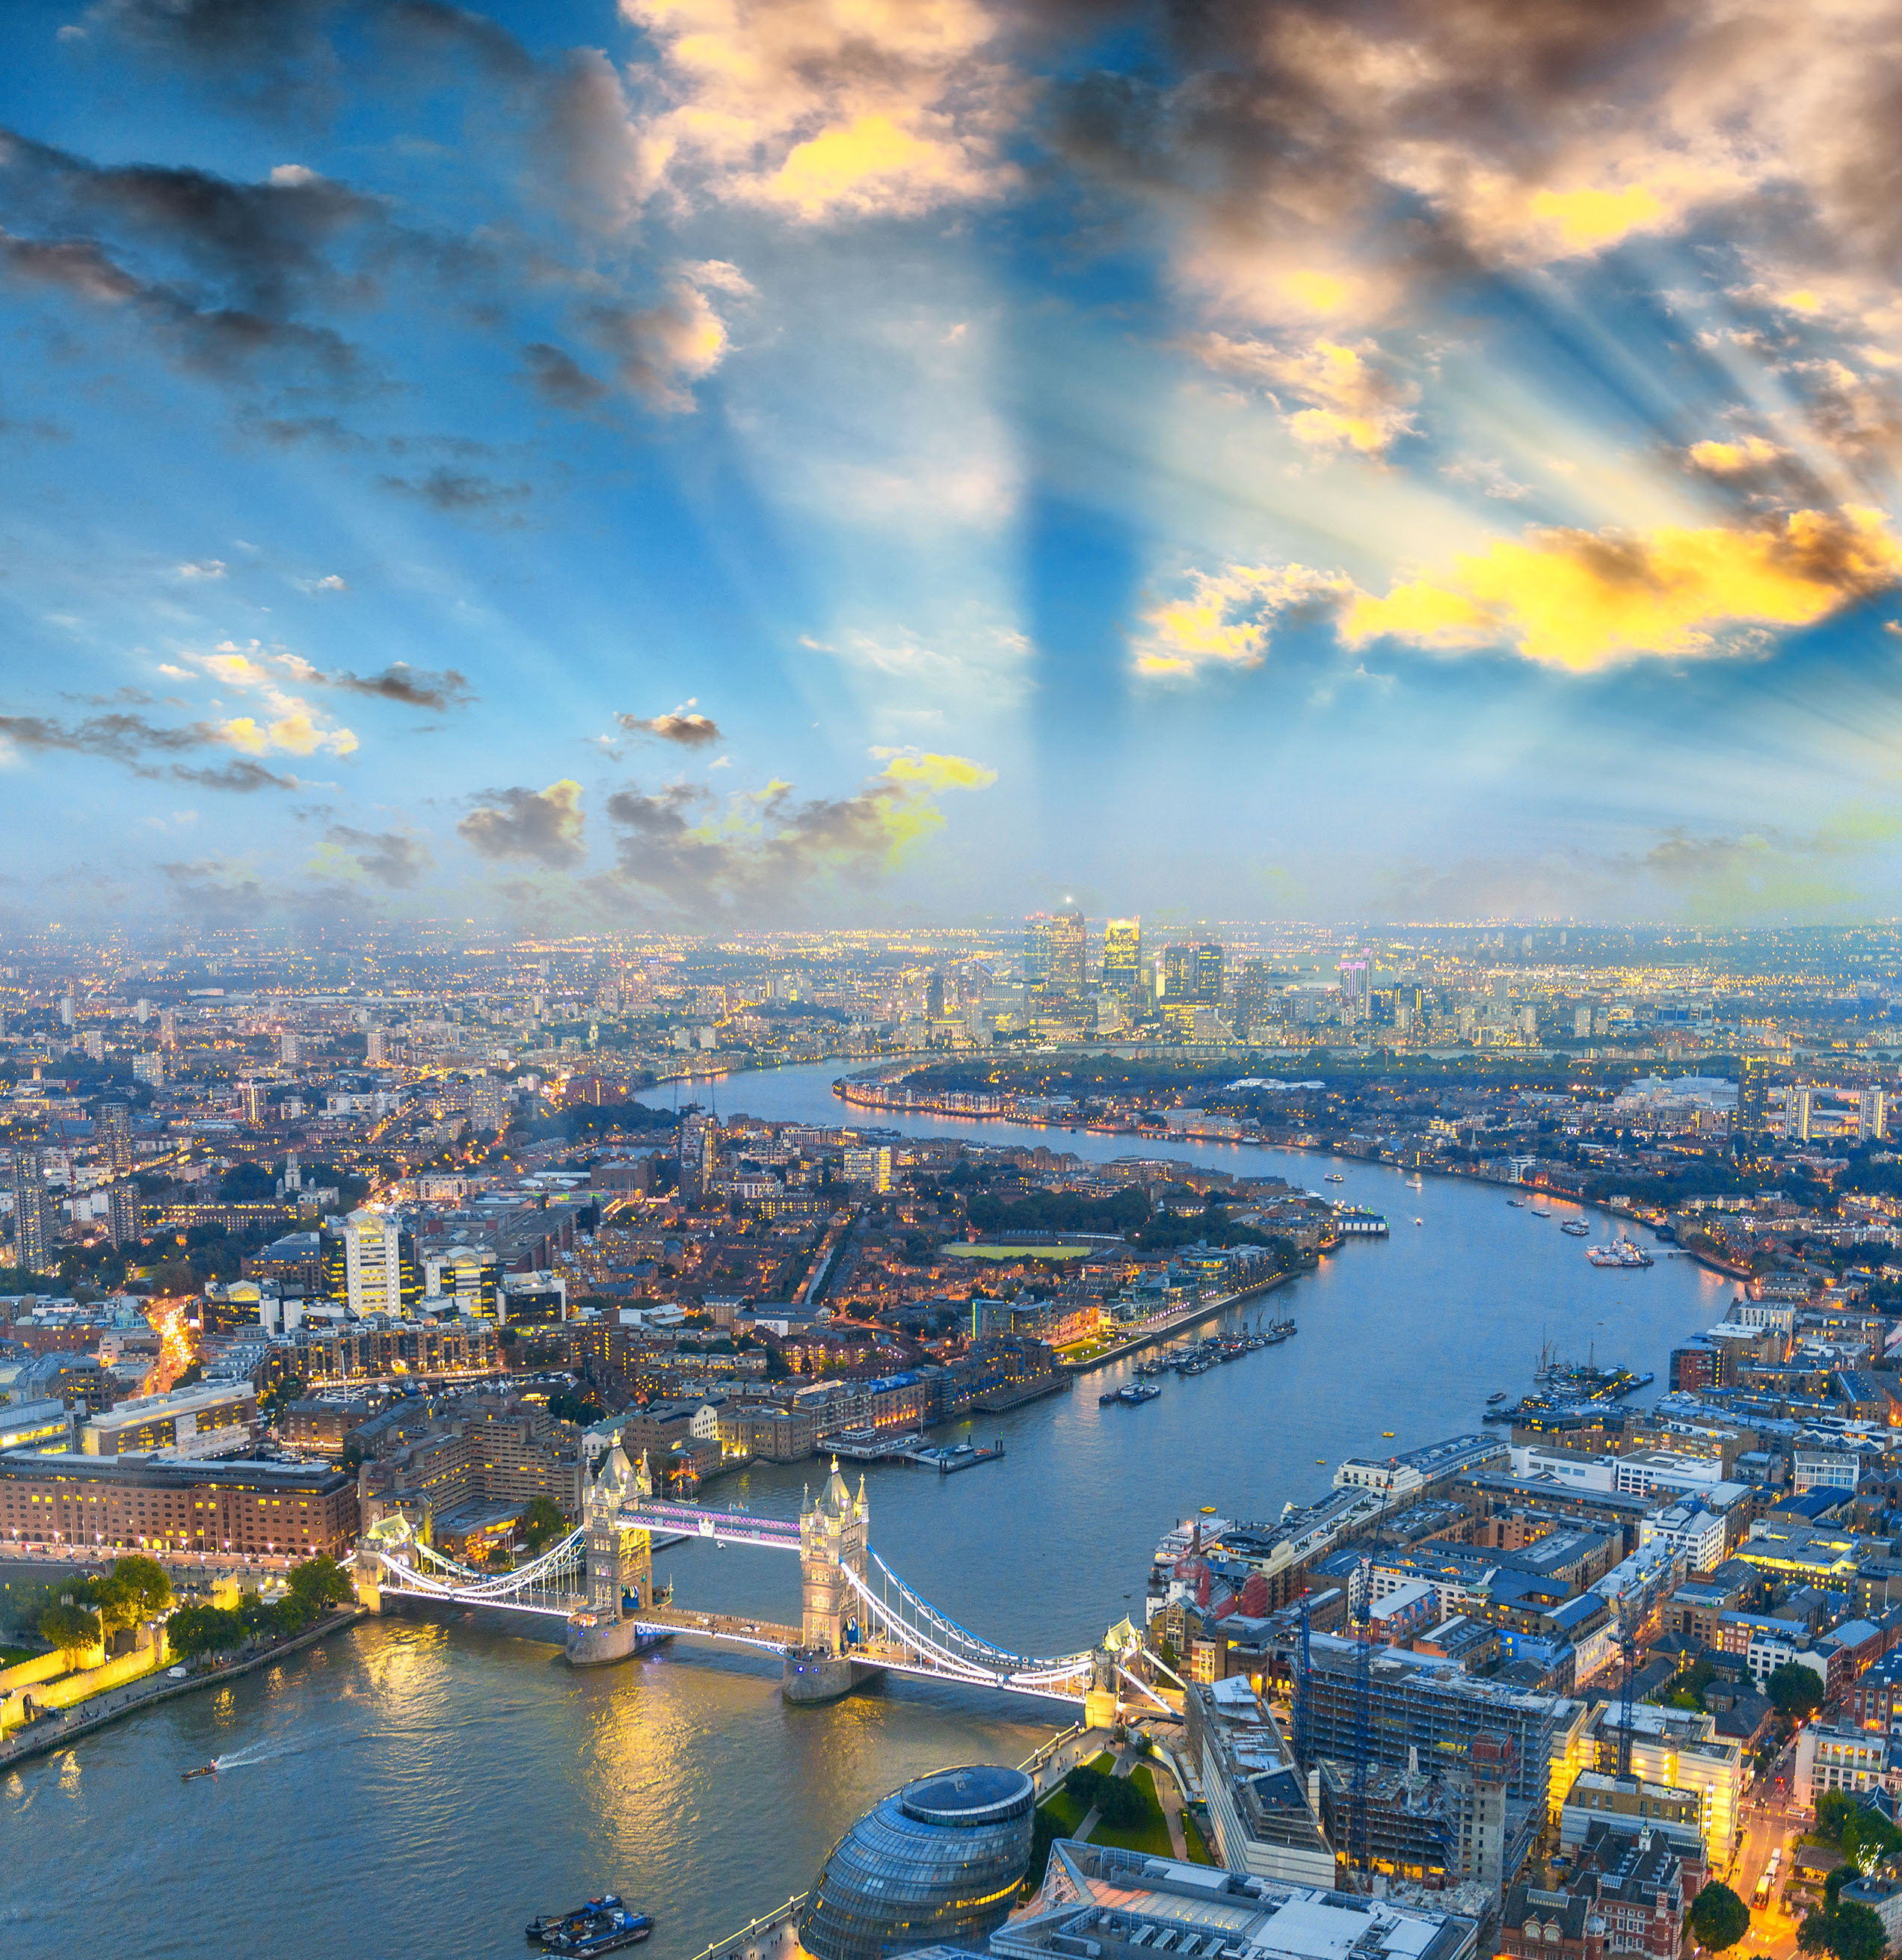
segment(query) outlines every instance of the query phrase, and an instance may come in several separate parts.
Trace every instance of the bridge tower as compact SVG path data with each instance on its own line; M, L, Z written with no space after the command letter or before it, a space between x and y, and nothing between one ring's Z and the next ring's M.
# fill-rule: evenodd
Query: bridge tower
M829 1701L849 1691L870 1671L849 1657L848 1625L864 1619L859 1601L845 1575L849 1570L863 1581L867 1577L869 1539L869 1509L862 1481L856 1499L849 1491L834 1458L827 1484L817 1503L800 1513L802 1616L800 1647L787 1655L782 1687L787 1700L799 1702Z
M638 1470L631 1466L617 1437L593 1480L586 1488L584 1500L586 1564L586 1604L569 1621L565 1645L569 1660L577 1665L595 1665L628 1657L641 1643L636 1622L623 1616L623 1599L631 1596L636 1608L644 1612L652 1605L651 1534L622 1525L622 1506L652 1495L644 1455Z

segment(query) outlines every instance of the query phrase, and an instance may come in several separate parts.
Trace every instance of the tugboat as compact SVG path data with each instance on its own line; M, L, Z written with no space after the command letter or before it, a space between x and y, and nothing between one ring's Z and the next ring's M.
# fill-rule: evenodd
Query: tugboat
M647 1939L654 1924L650 1916L617 1906L586 1915L580 1923L564 1926L541 1936L541 1944L548 1949L562 1954L590 1955L609 1952Z
M1119 1391L1115 1399L1131 1406L1139 1406L1159 1396L1161 1391L1152 1385L1133 1383L1126 1386Z
M549 1944L551 1934L584 1929L596 1917L621 1909L622 1902L619 1895L609 1893L561 1912L545 1914L530 1922L525 1929L526 1936L533 1943Z

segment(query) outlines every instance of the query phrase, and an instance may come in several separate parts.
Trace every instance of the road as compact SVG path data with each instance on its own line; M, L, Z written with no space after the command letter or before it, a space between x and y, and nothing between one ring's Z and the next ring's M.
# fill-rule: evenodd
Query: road
M1748 1952L1774 1960L1788 1960L1796 1951L1797 1920L1783 1910L1783 1882L1787 1876L1792 1844L1808 1822L1806 1815L1788 1807L1794 1752L1793 1742L1745 1799L1742 1812L1744 1836L1727 1872L1719 1868L1713 1872L1752 1907ZM1784 1853L1779 1885L1764 1908L1752 1904L1754 1890L1774 1850L1781 1845Z

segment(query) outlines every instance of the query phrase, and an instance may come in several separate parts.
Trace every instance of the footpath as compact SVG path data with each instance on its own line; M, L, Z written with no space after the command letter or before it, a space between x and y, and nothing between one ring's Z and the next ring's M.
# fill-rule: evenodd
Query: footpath
M215 1685L266 1666L351 1625L366 1615L364 1609L354 1607L329 1616L300 1632L237 1660L218 1665L177 1681L164 1672L147 1674L128 1687L103 1694L33 1721L0 1752L0 1771L26 1760L59 1750L137 1710Z

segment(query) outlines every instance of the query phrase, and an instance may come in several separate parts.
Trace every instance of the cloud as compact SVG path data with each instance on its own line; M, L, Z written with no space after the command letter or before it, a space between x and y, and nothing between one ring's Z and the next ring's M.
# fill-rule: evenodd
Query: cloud
M1028 101L1025 86L993 48L997 24L973 0L620 0L622 17L650 37L662 55L658 79L667 105L647 127L648 172L676 188L771 208L806 222L874 215L909 216L1001 195L1020 180L1003 146Z
M711 718L693 711L696 703L691 700L671 712L644 719L625 713L615 717L619 725L631 732L644 733L686 748L700 747L717 743L722 739L720 729Z
M190 667L173 673L194 670L222 687L258 694L266 710L262 715L240 715L212 724L217 739L256 757L275 750L304 756L323 750L340 757L354 752L360 744L351 729L330 724L311 703L283 686L281 676L286 672L301 679L320 679L316 670L296 656L274 653L255 640L243 646L227 640L208 654L186 653L180 656Z
M426 840L406 831L368 832L343 825L333 825L326 831L318 860L308 867L318 876L367 877L393 889L412 889L435 864Z
M1417 433L1411 409L1418 396L1417 386L1392 374L1376 343L1365 340L1353 344L1316 336L1304 347L1290 351L1262 341L1211 332L1191 337L1187 345L1199 360L1218 374L1267 390L1295 440L1311 449L1382 456L1400 436Z
M531 486L525 484L505 484L479 473L456 470L441 466L415 479L385 474L377 479L381 488L393 493L419 501L443 514L488 519L504 523L520 522L516 509L533 495Z
M584 330L612 360L622 385L656 411L690 412L696 405L689 385L709 374L719 365L730 347L727 329L698 282L685 273L673 281L663 298L646 307L598 304L586 308L581 316Z
M1266 657L1272 626L1285 613L1301 616L1324 612L1345 602L1353 590L1344 577L1293 565L1279 568L1227 567L1220 573L1189 572L1188 595L1159 604L1142 616L1142 631L1134 641L1137 672L1151 676L1188 677L1209 668L1255 668Z
M1535 660L1583 672L1643 655L1709 656L1743 646L1730 628L1807 626L1902 581L1902 551L1880 511L1848 506L1837 512L1803 510L1756 529L1662 527L1642 534L1538 528L1456 558L1450 571L1401 583L1382 597L1357 593L1341 612L1341 637L1353 647L1385 635L1448 651L1505 645Z
M300 679L307 682L379 699L440 711L465 706L476 699L464 676L454 668L437 671L412 667L402 660L393 663L380 673L362 676L345 669L325 672L293 657L288 662Z
M183 563L177 568L177 577L190 581L224 579L227 574L227 567L222 561L212 560Z
M1691 444L1686 452L1687 459L1696 469L1724 479L1760 473L1779 466L1789 454L1782 447L1752 434L1733 440L1703 440Z
M224 764L210 767L191 767L181 764L173 765L170 773L177 778L204 787L243 794L253 793L269 788L294 791L302 787L297 777L275 772L247 758L238 758Z
M610 392L606 385L583 368L565 350L543 342L526 345L522 351L532 389L552 405L578 412L591 408Z
M617 832L615 870L593 882L600 894L645 908L654 905L684 917L762 919L800 915L818 889L869 889L902 865L914 848L946 822L937 799L947 791L978 791L996 782L996 772L963 756L909 750L876 749L886 766L848 797L799 800L791 784L776 780L762 791L719 799L699 787L677 783L647 793L632 785L609 797L605 809Z
M587 854L580 785L570 779L562 779L539 792L520 788L482 792L485 801L458 823L458 835L482 856L495 860L530 860L552 870L572 870L584 861Z

